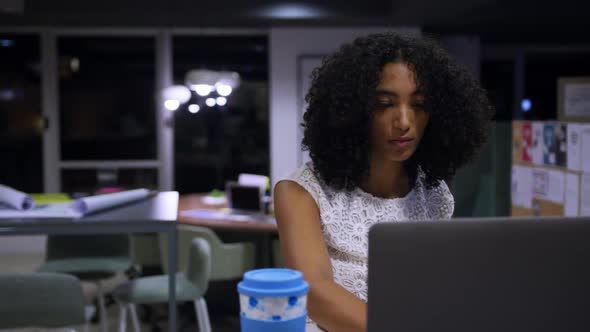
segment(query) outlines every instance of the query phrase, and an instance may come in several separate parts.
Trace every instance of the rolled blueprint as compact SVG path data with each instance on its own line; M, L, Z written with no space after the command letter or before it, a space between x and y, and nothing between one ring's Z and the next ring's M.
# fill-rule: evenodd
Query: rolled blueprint
M84 215L110 208L129 203L147 198L150 194L149 189L137 189L120 192L98 195L81 198L74 201L71 208L77 213Z
M4 185L0 185L0 202L5 204L12 208L23 211L32 209L35 205L34 200L30 196L25 193L19 191Z

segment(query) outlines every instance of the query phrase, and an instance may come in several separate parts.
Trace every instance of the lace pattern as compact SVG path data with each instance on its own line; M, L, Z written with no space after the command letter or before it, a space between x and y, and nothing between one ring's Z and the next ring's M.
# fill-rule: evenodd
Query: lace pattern
M313 173L313 165L309 162L284 179L296 182L311 194L319 208L321 221L321 227L332 265L335 282L342 286L363 301L367 301L368 230L375 223L387 222L420 221L447 219L451 217L454 209L454 199L445 182L441 182L437 187L427 190L419 176L414 187L406 196L401 198L387 199L376 197L358 188L352 191L336 191L327 186Z

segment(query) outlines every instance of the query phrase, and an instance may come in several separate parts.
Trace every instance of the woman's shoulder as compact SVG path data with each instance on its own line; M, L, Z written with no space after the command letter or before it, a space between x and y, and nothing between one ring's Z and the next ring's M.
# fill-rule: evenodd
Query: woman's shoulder
M314 170L313 165L311 161L309 161L291 173L281 178L277 182L277 186L286 181L295 183L301 187L310 194L317 203L324 195L325 189L321 181Z
M278 179L277 184L283 181L289 181L294 182L305 188L313 184L319 184L319 180L316 175L313 168L313 164L311 162L307 162L295 170L288 174Z
M440 180L437 185L427 188L424 182L424 178L422 174L419 174L417 181L417 185L422 194L425 206L431 219L448 219L452 217L454 210L454 198L447 184L444 180Z

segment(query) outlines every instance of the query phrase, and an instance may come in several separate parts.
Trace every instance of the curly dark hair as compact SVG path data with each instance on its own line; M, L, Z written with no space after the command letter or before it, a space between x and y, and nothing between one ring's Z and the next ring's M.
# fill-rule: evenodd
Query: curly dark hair
M419 170L423 170L425 187L430 188L437 186L441 180L451 180L457 169L473 159L477 151L486 141L494 111L485 92L474 78L432 39L388 32L373 34L355 39L352 43L343 45L337 52L323 59L322 65L313 71L311 86L305 98L308 106L303 118L304 136L302 142L303 149L309 151L317 175L327 184L336 189L352 190L366 178L369 172L370 138L371 123L376 100L376 90L385 64L394 62L404 63L413 71L418 88L423 92L425 109L429 114L429 121L420 144L410 159L403 163L413 187Z

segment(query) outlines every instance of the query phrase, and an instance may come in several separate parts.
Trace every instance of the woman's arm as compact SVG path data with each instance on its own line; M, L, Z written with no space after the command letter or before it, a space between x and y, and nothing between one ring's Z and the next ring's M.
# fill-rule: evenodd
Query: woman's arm
M320 215L318 207L312 197L304 188L292 181L282 181L275 186L274 193L274 208L278 226L281 248L287 267L301 271L304 275L305 280L310 284L310 290L308 296L308 311L311 318L323 328L329 331L348 331L353 332L366 330L366 304L355 296L333 281L332 269L326 246L323 239L320 223Z

